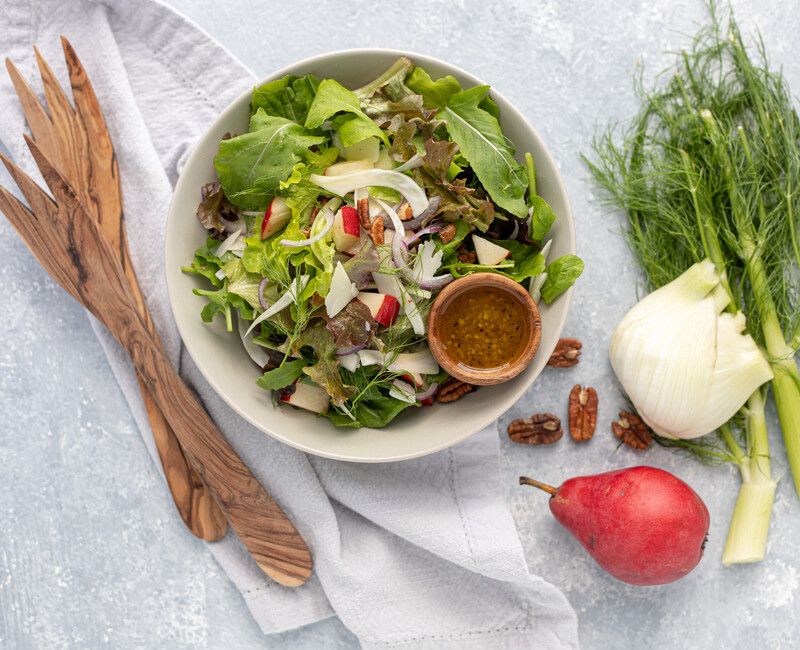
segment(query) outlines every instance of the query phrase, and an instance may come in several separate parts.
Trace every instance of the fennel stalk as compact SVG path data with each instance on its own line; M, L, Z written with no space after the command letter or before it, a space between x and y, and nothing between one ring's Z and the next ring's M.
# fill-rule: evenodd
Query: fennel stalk
M800 122L784 78L770 69L762 42L758 40L754 58L746 51L736 22L730 17L724 30L714 2L709 5L710 24L698 34L691 49L681 53L662 86L647 92L639 79L636 87L644 107L618 144L613 131L604 132L594 143L596 161L586 160L597 182L607 193L609 203L622 209L627 217L626 237L652 288L663 286L705 257L713 260L731 300L727 309L746 313L748 330L765 352L775 374L771 384L795 486L800 494L800 379L795 358L800 339L800 221L795 199L800 185ZM725 564L763 559L775 484L771 477L764 405L766 390L758 390L735 418L717 432L727 451L722 456L738 465L743 480L723 557ZM693 441L668 443L709 459L709 446Z

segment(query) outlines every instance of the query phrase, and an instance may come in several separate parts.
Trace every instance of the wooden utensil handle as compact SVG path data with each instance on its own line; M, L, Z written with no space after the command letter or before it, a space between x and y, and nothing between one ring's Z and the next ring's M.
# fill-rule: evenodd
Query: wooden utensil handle
M129 354L139 374L185 450L243 542L262 570L276 581L287 586L299 586L310 576L312 564L310 554L302 538L280 508L268 494L224 438L198 401L178 376L166 357L157 334L148 330L145 319L150 320L145 304L141 316L130 294L130 287L117 257L102 235L96 222L83 207L71 187L33 141L25 138L44 179L57 199L57 208L26 175L7 160L3 160L37 213L50 215L51 221L43 228L25 229L35 246L37 257L61 285L104 323Z
M140 319L132 318L123 337L125 346L134 362L141 377L169 422L184 449L227 514L230 522L260 567L277 582L291 586L302 584L311 573L311 558L308 549L292 524L220 433L198 401L178 376L162 352L158 343L145 329Z

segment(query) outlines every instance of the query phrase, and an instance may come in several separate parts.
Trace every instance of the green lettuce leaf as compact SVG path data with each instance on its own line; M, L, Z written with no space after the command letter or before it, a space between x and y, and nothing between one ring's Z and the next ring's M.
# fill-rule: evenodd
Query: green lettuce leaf
M248 304L254 308L260 308L260 304L258 294L258 288L262 279L260 275L253 273L247 271L241 259L234 258L223 266L222 269L228 281L227 288L228 292L236 295L244 299Z
M383 131L369 118L365 120L360 117L352 117L352 118L342 121L338 129L339 138L343 147L347 147L371 137L377 136L379 131L384 142L388 139Z
M407 78L405 84L409 89L422 96L426 108L444 108L449 102L451 97L455 94L461 92L461 84L453 77L448 75L437 80L433 81L427 72L423 69L419 67L415 67L411 74Z
M452 95L447 106L441 110L439 116L444 119L451 137L457 144L491 198L502 208L521 218L527 216L527 207L524 200L527 188L527 176L525 170L513 157L514 150L503 134L496 117L478 105L488 91L488 86L479 86Z
M325 327L325 323L318 322L306 328L294 342L293 351L299 355L302 348L307 347L312 349L317 361L312 365L303 368L303 372L328 393L334 406L341 406L354 392L354 388L343 384L339 371L339 362L336 356L336 347L332 334Z
M350 146L368 137L377 136L389 146L387 135L361 110L359 101L356 95L334 80L326 79L320 83L313 101L309 109L305 124L305 128L312 129L320 127L322 123L339 113L346 113L353 114L354 118L343 123L340 135L343 147Z
M309 364L306 360L302 358L286 361L280 366L264 373L256 382L258 386L266 390L278 390L286 387L290 385L297 379L303 375L303 369Z
M267 115L282 117L302 125L305 121L319 84L318 79L312 75L301 77L293 75L288 75L280 79L271 81L254 89L251 101L251 113L256 113L259 109L263 109Z
M547 268L548 275L541 289L541 295L543 300L550 305L553 301L570 287L571 287L584 270L584 262L578 257L574 255L567 255L558 258L549 264Z
M310 146L322 144L326 138L309 134L303 127L288 119L268 115L260 107L251 119L250 132L240 136L221 141L219 151L214 160L214 165L225 194L232 203L246 209L256 210L264 208L269 198L279 190L281 182L288 178L292 172L295 164L308 157Z

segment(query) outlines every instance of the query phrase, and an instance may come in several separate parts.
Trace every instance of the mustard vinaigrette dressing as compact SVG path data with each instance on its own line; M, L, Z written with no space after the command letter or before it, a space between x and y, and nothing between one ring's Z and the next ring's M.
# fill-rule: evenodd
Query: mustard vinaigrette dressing
M466 290L454 296L447 304L440 317L437 327L437 334L442 342L448 356L467 367L484 370L500 368L514 362L528 346L531 335L528 313L525 305L517 296L498 286L478 286Z

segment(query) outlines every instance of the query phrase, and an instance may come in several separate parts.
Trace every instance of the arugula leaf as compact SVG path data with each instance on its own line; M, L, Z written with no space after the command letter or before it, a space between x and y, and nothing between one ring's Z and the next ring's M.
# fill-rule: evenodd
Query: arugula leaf
M447 106L441 110L439 116L444 119L451 137L459 146L462 153L468 161L491 198L502 208L521 218L527 216L527 207L524 199L527 188L527 179L525 170L513 157L514 150L503 134L496 117L480 107L479 103L488 91L488 86L477 86L468 90L452 95Z
M407 408L415 405L387 396L381 395L360 400L352 410L353 414L363 426L371 428L382 428L388 424L400 413Z
M549 264L547 268L548 275L541 289L541 295L543 300L550 305L553 301L570 287L571 287L584 270L584 262L578 257L574 255L567 255L558 258Z
M409 89L422 96L425 108L444 108L449 103L452 96L462 91L460 83L453 77L449 75L434 81L424 69L416 67L406 81L406 85ZM479 102L478 106L496 118L499 117L499 109L493 99L488 94Z
M407 408L416 406L384 394L378 385L370 384L370 380L376 371L360 367L354 374L342 369L341 373L347 382L358 385L368 384L354 404L348 405L348 409L356 419L355 421L345 414L330 412L326 415L335 426L345 428L356 428L361 427L380 428L386 426L400 413Z
M339 134L344 147L350 146L368 137L376 136L382 139L388 147L389 142L385 133L361 110L359 101L356 95L334 80L326 79L320 83L313 101L309 109L305 122L305 127L311 129L319 128L323 123L338 113L351 113L358 124L350 124L354 120L349 120L343 124Z
M280 182L290 175L294 166L308 155L309 146L323 144L325 137L311 135L301 126L287 119L266 114L262 107L250 120L250 132L219 143L219 151L213 160L220 184L231 203L247 209L258 210L265 207L269 198L280 188Z
M540 275L545 271L546 261L543 255L537 251L535 247L515 240L493 240L493 243L511 252L510 258L514 263L514 267L509 269L504 269L501 273L514 280L520 282L530 277Z
M319 84L319 80L313 75L298 77L294 75L288 75L280 79L271 81L254 89L251 101L251 114L263 109L269 115L286 118L302 125L305 121Z
M551 207L544 199L539 196L533 196L531 200L533 210L531 218L529 237L534 241L541 242L547 234L556 220L556 216Z
M258 386L266 390L278 390L290 385L297 379L303 375L303 369L309 364L304 358L299 358L290 361L286 361L280 366L264 373L256 382Z
M216 277L216 274L224 264L213 252L219 245L219 241L209 236L205 245L199 248L195 252L195 257L190 266L185 266L181 268L182 272L195 274L204 277L210 281L213 286L218 287L222 286L222 280Z

